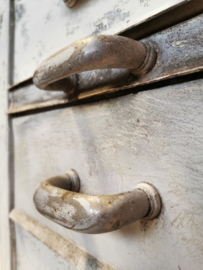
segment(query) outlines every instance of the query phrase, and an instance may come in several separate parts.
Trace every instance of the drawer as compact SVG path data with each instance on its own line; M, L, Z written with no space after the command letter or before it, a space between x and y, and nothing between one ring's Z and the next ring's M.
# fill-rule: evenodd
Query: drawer
M13 17L14 30L11 31L11 38L13 38L13 43L11 43L11 49L13 45L13 72L12 84L18 83L32 76L34 71L42 60L66 46L77 40L90 35L107 34L116 34L141 23L168 9L188 1L184 0L172 0L164 2L160 0L146 0L140 1L129 0L125 1L121 0L113 0L109 1L105 0L78 0L77 4L71 9L66 6L62 0L43 0L31 1L21 0L15 1L13 6L14 12Z
M17 260L16 265L16 269L25 270L27 269L32 270L40 269L55 270L57 265L59 270L60 269L73 270L77 270L77 269L55 253L55 252L44 245L40 241L35 238L28 232L19 226L17 224L15 228L16 242L16 254Z
M169 0L164 2L159 0L78 0L76 5L70 9L65 5L63 0L6 1L0 6L0 38L3 45L0 57L0 69L3 76L1 81L0 132L1 141L0 178L1 224L0 237L2 270L47 269L111 270L158 269L168 270L175 269L181 270L202 269L203 259L202 233L203 215L203 184L202 180L203 166L203 112L202 108L203 98L202 60L203 56L202 43L203 1ZM157 189L162 201L161 213L152 220L141 219L121 229L103 234L87 234L75 232L76 228L67 229L46 218L36 210L33 199L36 188L42 181L52 176L64 174L72 168L78 173L81 183L81 188L78 196L129 193L140 182L149 183ZM155 65L151 71L139 77L132 75L131 69L89 70L78 74L77 86L72 96L58 91L49 92L36 88L32 81L33 73L42 61L54 53L75 41L88 36L101 34L122 36L153 44L158 55ZM145 202L150 210L150 205L145 193ZM124 217L127 212L120 210ZM134 201L127 202L131 207ZM7 111L7 93L9 98ZM52 208L55 213L58 209Z
M197 73L203 70L203 53L202 46L203 38L202 34L203 28L203 16L202 14L194 18L160 32L141 40L144 44L152 44L156 47L157 55L155 66L148 73L141 76L134 76L130 70L126 68L119 68L97 69L81 72L76 75L68 76L73 83L74 87L70 94L58 89L58 91L52 91L42 90L36 87L30 79L10 89L9 96L9 114L15 114L58 106L73 103L77 104L83 100L88 100L105 98L108 96L114 96L116 91L118 94L125 93L128 88L135 88L139 91L151 87L147 85L158 83L165 81L169 85L171 79L185 76L192 73ZM81 61L81 67L85 70L85 64ZM78 57L84 56L78 52ZM127 51L126 58L130 55ZM127 40L132 42L132 38ZM92 63L92 58L88 63ZM120 60L118 56L117 60Z
M178 269L191 270L195 264L195 269L201 269L203 261L202 231L203 217L203 183L202 179L203 171L203 112L202 108L203 98L203 79L193 81L141 92L103 101L17 117L12 118L15 178L15 207L43 224L69 241L79 246L100 260L106 262L116 269L122 269L135 270L135 264L137 269L164 270ZM41 181L53 176L66 173L71 168L75 169L81 180L81 193L92 194L109 194L123 192L130 190L139 182L149 182L157 188L162 200L162 210L158 218L151 220L141 220L115 232L97 235L87 235L68 230L47 219L38 213L33 204L33 194L36 187ZM17 246L21 240L17 236Z

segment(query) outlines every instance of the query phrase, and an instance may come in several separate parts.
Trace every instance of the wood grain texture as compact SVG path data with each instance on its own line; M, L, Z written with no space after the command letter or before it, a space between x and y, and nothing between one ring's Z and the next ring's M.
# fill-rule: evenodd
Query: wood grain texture
M71 265L67 262L60 256L50 249L40 241L34 237L28 232L18 225L16 224L15 230L16 232L17 255L17 270L42 270L40 269L47 270L76 270L76 268Z
M37 269L62 269L62 267L67 267L64 269L68 269L72 270L76 269L83 270L87 269L92 270L98 269L99 270L114 270L116 269L110 266L105 263L99 261L84 250L72 243L68 241L50 229L27 215L18 209L13 209L10 214L10 218L24 229L30 233L36 238L41 241L36 241L29 235L16 226L17 246L17 259L18 257L17 265L19 270L28 269L32 270ZM51 250L44 248L41 242L51 249ZM35 257L35 263L33 266L33 257ZM55 255L53 251L56 253Z
M100 70L84 72L78 75L78 85L76 90L71 97L62 92L56 92L39 90L32 84L17 89L10 92L10 102L8 114L10 114L33 110L69 103L103 94L111 93L116 91L144 85L157 82L164 80L189 74L203 70L203 52L202 48L203 38L202 34L203 28L203 15L201 15L188 21L156 34L148 38L143 40L145 42L150 41L154 43L158 51L158 58L155 67L146 75L139 77L133 76L129 70L123 69L118 69Z
M135 264L137 269L163 270L180 269L189 270L202 268L203 238L202 228L203 220L203 183L202 179L203 171L203 80L197 80L192 82L170 86L151 91L142 92L106 101L19 117L13 119L15 163L15 206L70 241L80 245L98 259L104 261L120 269L135 270ZM163 208L158 219L147 221L139 221L123 229L108 234L98 235L86 235L72 232L50 221L39 214L35 208L32 199L36 185L43 180L52 176L64 173L71 168L75 169L81 180L81 192L89 194L109 194L123 192L132 189L138 182L149 182L157 188L162 198Z
M25 0L20 0L15 2L15 22L14 75L14 84L24 80L33 75L34 71L40 63L49 56L66 46L77 40L87 36L98 34L112 34L117 33L142 22L176 5L186 2L186 0L169 0L165 2L161 0L139 1L141 0L113 0L109 1L105 0L81 0L71 9L67 8L62 0L48 0L29 2Z

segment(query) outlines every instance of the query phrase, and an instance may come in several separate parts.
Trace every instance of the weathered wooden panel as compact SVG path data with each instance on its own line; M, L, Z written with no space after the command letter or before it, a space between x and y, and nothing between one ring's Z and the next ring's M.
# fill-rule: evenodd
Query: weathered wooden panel
M16 90L13 90L10 94L10 102L9 113L16 113L35 109L42 108L68 103L98 95L109 93L116 91L152 83L163 80L188 74L203 70L203 50L202 46L203 42L203 37L202 33L203 29L203 14L193 19L171 28L156 34L142 41L152 41L157 46L158 54L157 62L152 71L145 75L138 78L132 75L130 71L125 69L116 69L91 71L80 73L78 77L78 84L77 89L71 97L67 97L67 95L62 92L41 91L31 84Z
M118 268L131 270L138 269L163 270L180 269L189 270L194 268L198 270L202 268L203 260L203 235L202 231L203 217L203 183L202 179L203 171L203 80L197 80L191 82L138 93L106 101L19 117L13 119L15 163L15 206L62 236L67 239L82 246L99 260L105 261ZM108 234L96 235L87 235L72 232L61 227L40 215L34 207L32 196L37 184L48 177L64 173L71 168L75 168L81 179L81 192L89 194L106 194L123 192L129 190L139 182L148 182L157 187L162 198L163 209L158 219L147 221L139 221L123 229Z
M71 265L57 254L31 235L25 230L24 230L18 225L16 225L16 236L17 258L17 270L63 270L61 269L68 270L76 270L76 268Z
M68 241L56 233L37 221L33 219L18 209L13 209L10 214L10 218L46 245L69 263L71 264L65 266L69 269L76 269L83 270L87 269L92 270L98 269L99 270L114 270L116 269L107 264L99 261L84 250L72 243ZM22 259L27 260L27 264L20 262L22 269L28 269L24 266L30 265L32 261L26 253L22 247L21 243L24 243L23 238L24 233L19 232L18 226L16 227L17 233L17 248L18 262ZM47 254L50 256L59 258L58 260L53 260L51 265L48 258L44 257L44 252L45 248L38 243L39 247L38 249L40 253L36 256L36 260L39 261L38 257L41 253L40 259L42 256L44 260L39 260L44 264L50 263L50 267L58 267L60 264L60 257L52 254ZM26 245L28 249L32 252L32 248L33 244L31 242ZM34 269L38 269L39 267ZM49 268L47 269L53 269Z
M124 0L113 0L109 1L105 0L79 0L75 7L71 9L67 8L62 0L41 0L32 1L20 0L15 2L15 28L14 51L14 84L24 80L31 76L41 61L57 51L78 39L95 34L112 34L120 32L128 28L138 24L178 4L186 2L186 0L169 0L164 2L161 0Z

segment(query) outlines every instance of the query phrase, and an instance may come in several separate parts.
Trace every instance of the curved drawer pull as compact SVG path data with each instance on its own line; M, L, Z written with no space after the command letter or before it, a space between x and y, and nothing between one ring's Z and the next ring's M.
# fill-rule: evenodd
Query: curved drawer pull
M63 176L57 176L41 182L35 192L34 197L34 202L37 209L41 214L55 222L69 229L84 233L95 234L113 231L121 228L132 223L141 218L151 219L155 217L159 214L161 207L161 203L159 195L155 188L146 183L141 183L135 186L133 190L124 193L109 195L91 195L79 194L80 182L78 175L74 170L71 170Z
M153 43L143 43L124 37L113 35L100 35L96 36L91 36L77 41L59 51L42 62L38 69L34 72L33 81L38 88L46 90L62 90L68 93L72 90L77 83L77 76L75 74L85 71L99 69L107 69L116 68L129 69L134 75L139 76L145 74L151 70L155 64L157 55ZM75 75L75 76L68 77L71 75Z
M63 0L66 5L70 8L71 8L76 4L77 0Z

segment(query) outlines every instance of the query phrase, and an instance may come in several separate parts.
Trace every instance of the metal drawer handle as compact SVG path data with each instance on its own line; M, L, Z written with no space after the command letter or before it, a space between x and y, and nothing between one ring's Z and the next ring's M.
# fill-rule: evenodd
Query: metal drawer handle
M152 43L143 43L124 37L113 35L98 35L96 36L91 36L77 41L59 51L45 60L41 64L35 72L33 76L33 82L38 88L46 90L61 90L67 93L71 92L77 84L77 73L98 69L107 69L116 68L129 69L134 75L139 76L145 74L151 70L155 64L157 55L156 51Z
M161 207L161 202L160 197L156 189L147 183L141 183L135 186L133 190L128 192L110 195L91 195L79 194L80 184L80 180L77 174L74 170L70 170L66 175L53 177L41 182L37 188L34 195L34 202L37 209L41 214L55 222L69 229L84 233L95 234L113 231L121 228L132 223L141 218L150 219L154 218L159 214Z
M63 0L66 5L70 8L72 8L77 2L77 0Z

